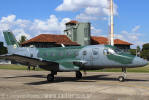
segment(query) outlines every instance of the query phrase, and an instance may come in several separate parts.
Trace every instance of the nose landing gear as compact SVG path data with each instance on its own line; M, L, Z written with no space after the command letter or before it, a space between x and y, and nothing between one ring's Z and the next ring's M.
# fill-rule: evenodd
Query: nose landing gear
M122 71L123 72L122 76L119 76L118 79L120 82L124 82L127 76L126 72L127 73L126 67L125 69L123 66Z

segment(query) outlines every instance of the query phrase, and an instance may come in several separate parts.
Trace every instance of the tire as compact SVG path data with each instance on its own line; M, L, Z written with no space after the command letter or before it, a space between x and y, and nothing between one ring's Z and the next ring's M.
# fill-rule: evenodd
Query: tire
M54 80L54 75L50 74L48 74L47 77L47 81L49 82L53 82Z
M123 76L119 76L118 79L120 82L124 82L125 80L125 78Z
M79 70L77 73L76 71L76 77L77 79L81 79L82 78L82 74Z

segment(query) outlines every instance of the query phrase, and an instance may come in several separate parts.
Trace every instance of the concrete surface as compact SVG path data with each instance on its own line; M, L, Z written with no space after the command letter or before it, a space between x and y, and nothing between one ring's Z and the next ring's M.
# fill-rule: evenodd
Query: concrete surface
M56 77L56 81L49 84L46 80L46 75L50 72L44 71L29 71L9 70L0 70L0 100L149 100L149 74L147 73L128 73L127 80L124 82L118 82L116 78L122 73L115 73L95 72L88 72L86 77L85 75L82 80L77 80L73 77L75 77L75 73L73 72L59 73Z

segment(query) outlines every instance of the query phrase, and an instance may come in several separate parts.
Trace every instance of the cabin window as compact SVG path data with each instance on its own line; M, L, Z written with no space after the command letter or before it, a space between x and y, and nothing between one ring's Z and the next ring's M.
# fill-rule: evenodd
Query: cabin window
M69 54L70 53L66 52L66 55L69 56Z
M79 54L76 50L75 52L75 56L78 56Z
M98 55L98 51L94 50L93 51L93 55Z
M71 51L67 51L66 55L67 53L67 56L71 56Z
M52 56L55 56L54 52L53 54L52 52Z
M60 56L63 56L63 52L60 52Z
M87 55L87 51L83 51L83 55Z
M46 52L42 55L45 57L49 56L48 55Z
M68 52L70 57L72 55L72 51L71 51Z

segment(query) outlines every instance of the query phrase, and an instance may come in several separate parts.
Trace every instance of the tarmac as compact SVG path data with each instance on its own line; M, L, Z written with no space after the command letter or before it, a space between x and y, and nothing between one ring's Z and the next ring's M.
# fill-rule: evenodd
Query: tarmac
M32 71L12 70L0 70L0 100L149 100L149 73L127 73L127 78L125 82L121 82L117 81L117 77L121 75L121 73L107 72L87 72L86 76L83 75L83 79L79 80L78 81L75 77L75 73L73 72L59 72L57 76L55 76L55 81L50 83L46 81L46 75L50 73L47 71Z

